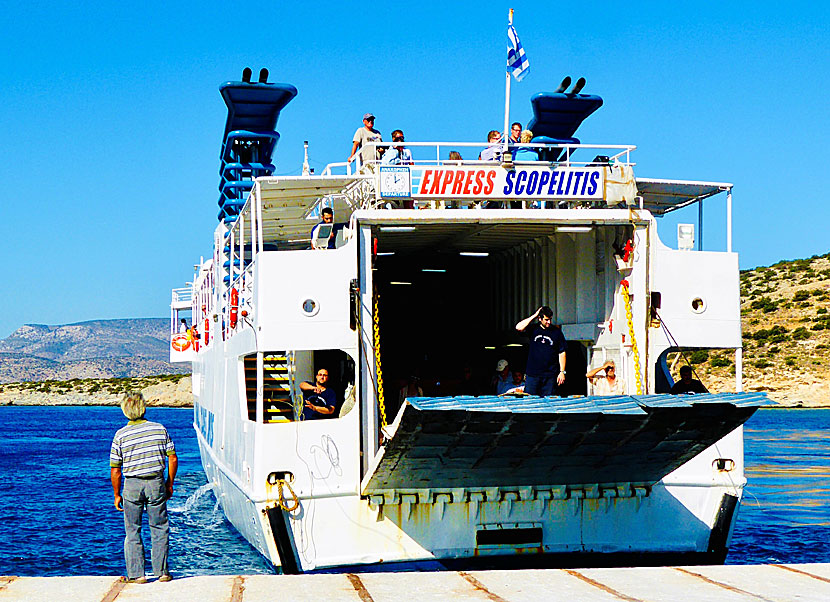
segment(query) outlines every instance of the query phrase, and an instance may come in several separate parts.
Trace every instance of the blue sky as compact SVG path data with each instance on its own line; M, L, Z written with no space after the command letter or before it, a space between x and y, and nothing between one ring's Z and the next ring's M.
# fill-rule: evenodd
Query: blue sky
M830 135L830 10L827 3L775 2L695 3L688 8L667 3L423 2L403 7L346 3L250 3L235 11L229 2L150 3L137 4L48 2L4 3L0 25L0 174L4 183L2 250L6 270L1 286L0 338L26 323L60 324L100 318L167 316L170 290L188 280L200 255L208 255L217 212L218 156L226 111L217 89L223 81L238 79L244 66L270 68L270 80L295 84L300 94L280 116L277 173L298 173L302 162L302 140L309 140L313 167L345 159L362 113L372 110L386 139L393 128L403 128L409 140L476 141L503 124L506 9L516 8L515 24L532 65L530 75L512 88L511 117L526 123L530 115L529 97L538 91L552 91L565 75L587 77L585 92L602 95L606 104L579 129L582 142L637 145L635 173L641 176L734 182L734 244L743 268L829 252L826 141ZM705 248L724 249L724 200L719 197L706 205ZM661 224L662 239L674 246L676 221L696 221L696 210Z

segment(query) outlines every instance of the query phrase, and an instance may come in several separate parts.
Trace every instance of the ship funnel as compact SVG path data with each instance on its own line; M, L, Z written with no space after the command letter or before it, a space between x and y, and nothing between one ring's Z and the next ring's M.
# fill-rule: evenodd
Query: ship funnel
M259 77L259 83L267 83L269 72L267 68L263 68L260 70Z
M252 75L252 71L249 67L245 67L243 71L242 76L242 81L246 83L250 83Z
M566 76L562 81L559 87L555 92L557 93L561 93L565 91L567 87L571 84L571 80L570 76Z
M580 93L584 87L586 83L586 79L584 77L580 77L574 85L572 89L567 93L572 95Z

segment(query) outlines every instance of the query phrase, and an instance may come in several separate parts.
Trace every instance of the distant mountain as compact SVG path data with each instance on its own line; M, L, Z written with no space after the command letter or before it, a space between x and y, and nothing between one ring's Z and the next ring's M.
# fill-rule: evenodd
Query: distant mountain
M190 372L188 364L172 364L168 362L169 321L163 317L140 319L98 320L58 326L35 324L25 325L0 342L0 382L12 382L54 379L132 377Z

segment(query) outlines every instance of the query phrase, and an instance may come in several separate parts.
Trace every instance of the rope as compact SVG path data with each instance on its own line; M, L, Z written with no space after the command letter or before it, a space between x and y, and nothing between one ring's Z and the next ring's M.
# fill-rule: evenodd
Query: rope
M621 290L625 304L626 316L632 345L632 349L634 360L636 386L637 394L642 396L643 388L640 367L640 359L636 340L634 330L631 302L629 291L629 283L624 278L621 282Z
M381 421L382 428L388 427L384 398L381 361L380 346L379 315L378 304L379 306L379 296L375 291L374 298L373 327L374 335L374 349L377 378L377 393L378 405Z
M283 510L290 513L297 509L300 503L298 498L288 482L283 479L278 479L278 504ZM287 487L291 495L292 504L289 508L284 492L284 487Z

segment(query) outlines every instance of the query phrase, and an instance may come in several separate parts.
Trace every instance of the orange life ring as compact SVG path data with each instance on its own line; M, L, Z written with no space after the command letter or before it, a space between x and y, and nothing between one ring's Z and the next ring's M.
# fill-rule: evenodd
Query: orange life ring
M180 352L187 350L191 344L187 334L177 334L172 338L171 345L175 351Z
M239 306L238 292L236 288L232 288L230 294L230 317L229 315L230 327L231 329L235 329L238 321L238 304Z

